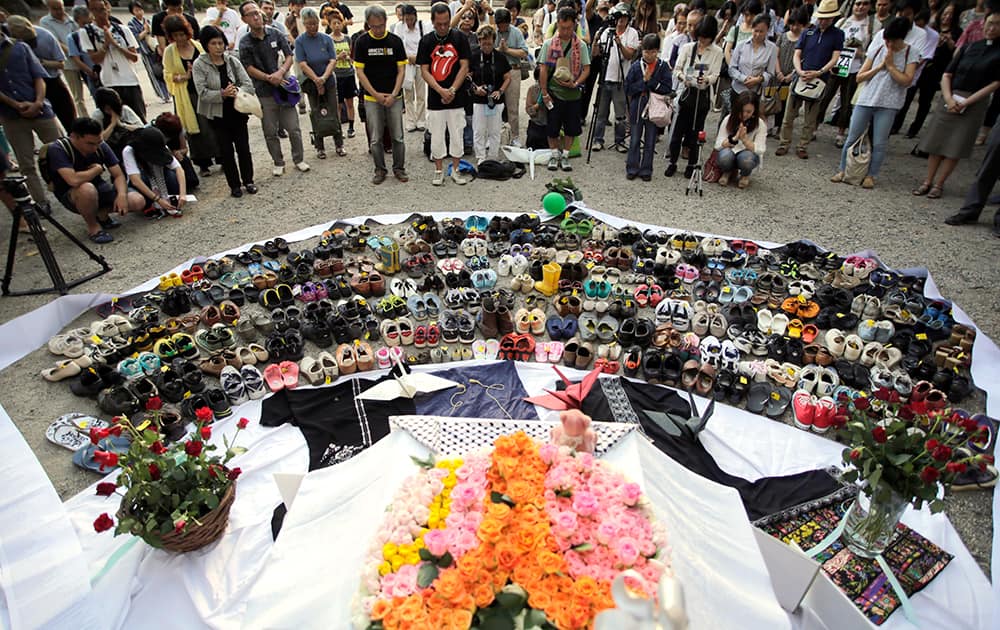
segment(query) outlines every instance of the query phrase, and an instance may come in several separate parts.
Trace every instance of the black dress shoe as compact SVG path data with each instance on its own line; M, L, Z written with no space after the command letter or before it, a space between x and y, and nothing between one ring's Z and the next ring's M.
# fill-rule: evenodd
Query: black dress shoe
M677 167L675 163L671 162L668 165L663 174L667 177L671 177L677 172Z
M685 178L690 178L693 174L695 166L690 164L685 168L684 175Z
M967 211L963 210L946 218L945 223L949 225L963 225L978 222L980 212L976 211Z
M251 183L246 185L245 184L245 188L247 193L252 195L257 194L258 190L258 189L255 184Z
M242 189L238 188L233 188L231 191L231 196L235 198L240 198L244 195Z

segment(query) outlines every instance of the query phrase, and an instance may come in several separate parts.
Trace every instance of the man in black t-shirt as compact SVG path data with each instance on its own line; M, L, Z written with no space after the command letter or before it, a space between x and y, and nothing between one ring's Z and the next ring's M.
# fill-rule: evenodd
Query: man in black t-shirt
M387 173L382 138L387 124L392 138L393 170L394 175L400 182L408 182L408 176L405 170L405 147L403 136L402 103L400 97L407 59L402 39L387 31L387 15L384 8L378 5L369 5L365 11L365 20L369 30L358 37L354 45L354 60L358 80L364 91L364 103L370 150L375 168L372 183L378 185L385 180Z
M138 192L128 192L126 179L117 158L106 142L101 141L102 126L97 120L81 116L73 122L68 138L60 139L47 145L46 158L55 196L68 210L81 215L85 222L90 240L100 244L112 242L113 238L106 230L118 227L120 223L108 215L111 209L123 216L130 211L141 211L145 206L145 201ZM112 181L108 181L102 176L106 170L111 175Z
M184 17L188 22L192 29L192 39L197 41L200 31L200 27L195 17L189 13L184 12L183 0L163 0L164 10L154 14L151 19L151 33L156 39L158 43L157 50L158 54L162 56L167 44L165 35L166 35L162 27L163 20L170 15L178 15Z
M427 123L431 136L431 157L435 163L435 174L432 184L439 186L444 183L443 159L450 154L452 160L452 180L462 186L468 182L459 171L459 162L464 152L463 137L467 91L465 84L469 69L470 47L468 39L463 33L450 27L452 11L442 2L437 2L431 8L431 15L434 31L422 37L418 48L417 61L428 89L427 104ZM446 144L446 131L449 139Z

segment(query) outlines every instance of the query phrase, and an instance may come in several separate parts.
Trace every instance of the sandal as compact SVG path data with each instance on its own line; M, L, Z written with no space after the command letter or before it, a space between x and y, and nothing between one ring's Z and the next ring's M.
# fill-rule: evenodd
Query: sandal
M929 190L927 194L927 199L937 199L941 198L943 194L943 190L941 186L933 185Z
M918 187L912 190L911 193L915 196L922 196L927 194L931 188L931 184L925 181Z

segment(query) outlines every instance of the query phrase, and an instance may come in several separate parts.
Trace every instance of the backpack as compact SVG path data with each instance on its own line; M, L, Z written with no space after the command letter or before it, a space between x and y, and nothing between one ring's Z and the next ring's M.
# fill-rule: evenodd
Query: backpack
M505 181L522 177L526 173L526 168L521 164L517 164L506 160L500 161L491 159L487 159L478 165L478 177L482 179Z
M62 148L72 161L75 161L75 153L71 143L67 137L62 137L49 144L45 144L39 149L38 156L38 169L43 180L46 184L50 191L54 190L53 174L50 169L48 154L50 147L57 144Z

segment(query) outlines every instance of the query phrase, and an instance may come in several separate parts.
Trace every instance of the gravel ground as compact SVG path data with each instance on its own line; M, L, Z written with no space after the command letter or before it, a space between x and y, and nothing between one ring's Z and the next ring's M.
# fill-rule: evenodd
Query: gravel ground
M990 276L996 272L995 260L998 241L992 238L987 224L993 210L986 211L981 225L958 228L943 225L943 218L957 209L983 154L981 147L955 171L940 201L914 197L908 192L921 181L926 162L907 155L914 142L892 137L887 163L874 191L829 182L839 158L831 127L823 125L806 161L793 156L775 157L772 138L764 165L745 192L708 183L703 197L686 197L683 177L663 178L663 158L656 160L656 175L651 183L624 179L624 156L608 151L594 154L590 165L576 158L572 175L591 207L620 217L677 229L781 242L807 238L843 254L871 248L891 267L927 266L944 294L961 305L989 337L1000 338L1000 301ZM348 157L318 160L307 145L305 157L314 169L309 173L291 172L280 178L270 177L270 163L257 121L250 124L260 195L232 200L219 170L198 191L199 202L190 206L182 219L152 222L129 216L111 244L94 248L113 265L113 271L78 288L76 292L122 292L196 255L205 255L340 218L417 211L536 212L549 175L542 166L534 182L526 178L509 182L478 181L461 188L448 181L443 188L431 187L432 168L422 154L421 134L406 134L409 182L403 185L391 178L378 188L370 184L371 167L362 133L346 142ZM96 403L73 396L65 385L50 384L37 377L40 370L51 365L54 358L42 347L0 373L2 401L64 499L95 481L91 474L74 468L66 451L47 442L43 432L52 419L70 411L97 412ZM992 491L958 493L948 499L948 515L988 576L992 530ZM14 288L44 285L48 280L33 245L22 239L18 246ZM51 228L48 237L67 276L96 266ZM27 313L52 299L51 295L0 299L0 322ZM76 234L84 235L82 221L59 208L55 216ZM0 225L5 235L11 227L9 215L3 213ZM87 325L96 315L87 313L72 326ZM151 117L166 107L151 105ZM718 124L718 116L710 116L709 129ZM290 165L288 141L282 141Z

